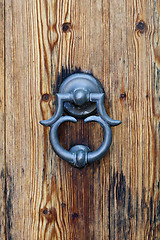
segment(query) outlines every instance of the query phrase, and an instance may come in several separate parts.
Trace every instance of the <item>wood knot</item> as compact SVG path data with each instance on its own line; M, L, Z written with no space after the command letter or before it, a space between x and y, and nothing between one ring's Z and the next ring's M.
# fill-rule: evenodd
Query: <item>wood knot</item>
M41 216L45 217L48 223L53 223L51 222L57 221L57 213L55 208L53 208L49 209L45 207L46 208L41 209Z
M47 215L48 213L48 209L44 209L43 212L44 215Z
M142 20L141 20L137 22L136 26L136 30L138 34L143 34L147 28L147 27L144 21Z
M78 218L79 215L77 213L73 213L72 216L73 219Z
M46 93L47 94L43 94L42 97L42 101L47 102L49 101L50 97L50 95Z
M72 31L71 30L71 23L65 22L67 23L63 23L62 27L62 31L65 33Z
M120 96L121 99L126 99L126 93L121 93Z
M61 204L63 209L64 208L66 207L66 204L64 203Z

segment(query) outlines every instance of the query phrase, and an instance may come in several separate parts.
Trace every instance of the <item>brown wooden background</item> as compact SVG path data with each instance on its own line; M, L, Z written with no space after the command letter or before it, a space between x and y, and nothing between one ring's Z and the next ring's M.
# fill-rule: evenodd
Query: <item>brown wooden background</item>
M160 239L160 90L160 0L23 0L0 0L0 149L0 239L14 240L57 239L69 240L130 239L140 240L145 239ZM101 81L106 93L105 106L110 117L122 120L122 125L112 128L113 134L113 141L110 149L105 158L81 170L76 169L57 157L51 148L49 141L49 129L41 126L38 121L50 118L55 110L55 95L59 85L67 75L77 71L90 72ZM59 132L61 142L66 149L78 143L88 144L93 150L98 147L103 138L103 133L98 124L84 124L80 120L77 125L69 123L63 125Z

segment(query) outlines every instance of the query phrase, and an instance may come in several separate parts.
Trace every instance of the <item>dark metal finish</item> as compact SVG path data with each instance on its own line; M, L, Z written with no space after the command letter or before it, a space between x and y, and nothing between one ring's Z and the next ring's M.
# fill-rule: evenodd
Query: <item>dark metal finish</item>
M56 96L57 96L57 106L55 114L48 120L44 120L40 122L42 125L51 127L50 132L50 141L54 150L57 154L60 157L66 161L79 168L85 166L86 164L94 162L100 159L105 155L109 148L111 144L112 140L112 132L110 126L115 126L120 125L121 121L111 119L107 114L104 107L104 96L103 89L100 83L93 76L82 73L74 74L69 77L64 81L60 87L59 92ZM68 121L77 122L76 118L69 116L62 116L63 112L63 108L70 114L78 118L82 118L86 117L83 122L95 121L99 123L102 127L104 131L104 138L101 146L96 150L92 152L87 146L77 145L71 148L70 151L65 150L59 143L57 131L59 127L63 122ZM97 109L98 116L90 116Z
M73 102L65 102L64 105L64 110L70 115L74 116L78 118L84 118L92 114L96 111L96 105L94 102L90 102L89 95L89 93L104 93L101 83L97 80L91 75L83 73L77 73L70 76L63 81L59 89L59 93L69 93L73 94Z

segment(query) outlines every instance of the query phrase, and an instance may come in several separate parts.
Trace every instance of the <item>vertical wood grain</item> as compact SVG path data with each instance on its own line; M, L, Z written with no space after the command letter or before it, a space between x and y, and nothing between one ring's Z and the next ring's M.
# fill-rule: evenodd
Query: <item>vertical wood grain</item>
M5 67L6 87L6 184L6 239L37 239L39 231L38 229L39 223L39 208L41 197L43 178L43 158L44 154L43 137L43 131L40 127L39 122L41 118L40 109L40 102L41 98L40 89L40 73L42 73L39 66L40 58L38 39L37 12L37 6L36 1L22 1L14 0L14 1L5 1L5 29L6 63Z
M4 2L0 1L0 16L3 22L5 18L5 71L4 67L4 25L0 25L1 34L0 38L1 54L0 81L1 115L0 122L1 142L1 157L6 156L6 166L3 159L0 163L0 187L4 194L0 195L0 234L4 237L4 224L6 229L6 239L60 239L64 240L95 239L159 239L160 233L160 196L159 187L160 165L160 141L159 63L159 24L160 6L158 0L125 0L115 1L83 0L79 1L71 0L28 0L24 1L14 0L5 0L5 14L4 13ZM55 110L55 95L64 78L74 72L88 72L98 78L104 87L105 95L105 107L110 117L122 120L122 125L112 129L113 137L111 148L105 157L99 161L81 170L74 168L55 155L49 142L49 128L39 125L40 120L50 118ZM84 124L81 120L76 124L66 123L59 128L59 136L61 144L67 149L77 144L86 144L93 150L99 146L103 138L103 131L97 123ZM4 135L4 71L5 73L5 97L6 101L5 112L5 138ZM4 219L4 206L6 214ZM6 151L4 155L4 146Z
M50 118L55 109L55 94L64 78L73 72L82 71L92 73L101 80L102 84L104 79L109 72L109 68L105 69L104 65L109 65L108 58L104 55L108 50L103 51L105 42L109 39L108 3L84 1L63 1L59 0L46 1L42 0L21 2L16 0L6 2L5 12L6 18L6 73L6 149L7 181L7 197L8 209L6 218L7 239L85 239L90 238L95 239L100 238L109 239L109 160L108 155L99 162L81 170L76 169L58 158L53 151L49 142L49 129L41 126L38 120ZM65 148L69 148L78 143L88 144L92 149L99 147L103 133L98 124L89 124L85 126L80 120L76 126L68 123L60 128L60 139Z
M81 170L74 168L56 156L48 143L48 134L45 128L45 144L46 146L44 168L43 195L40 208L41 209L39 238L78 239L97 239L101 237L105 239L109 239L109 202L108 198L109 180L109 161L108 157L100 162ZM103 53L104 36L103 27L107 28L108 24L103 20L103 6L106 13L108 9L108 5L98 1L91 2L89 1L56 1L52 9L48 1L46 1L46 7L48 15L48 22L55 27L57 34L56 42L49 58L50 52L46 51L47 62L53 62L49 64L48 72L52 72L51 82L47 82L47 78L42 77L42 92L45 93L44 87L48 84L48 89L52 86L51 92L46 94L51 94L56 91L65 77L72 73L82 71L92 73L103 81ZM69 123L62 125L59 132L60 139L63 146L68 149L74 145L82 143L88 145L93 149L98 147L103 134L99 126L92 124L85 126L81 120L76 125ZM47 27L43 15L44 10L39 7L39 28L43 27L43 31L47 31ZM48 102L41 102L42 115L44 119L48 119L46 107ZM42 58L41 65L41 69L45 71L46 67ZM52 23L53 19L52 15L57 16L56 21ZM40 50L44 46L40 42ZM55 103L55 96L53 96L53 103ZM106 39L110 35L107 33ZM43 38L40 34L38 38ZM45 45L49 43L46 40ZM96 127L96 131L92 131Z
M1 134L0 141L0 239L4 239L5 237L5 93L4 95L5 90L4 75L5 75L4 66L5 62L4 61L4 36L5 32L4 25L4 1L2 0L0 0L0 47L0 136Z
M158 64L157 57L159 53L157 44L159 33L159 17L158 13L159 5L159 1L129 1L121 0L117 5L117 1L112 1L110 5L110 65L111 75L110 73L112 104L110 109L114 112L118 105L122 116L122 123L118 139L114 134L119 130L115 129L113 136L113 147L110 153L111 168L110 183L110 239L159 239L160 235L159 227L160 221L159 209L160 199L159 185L160 177L160 169L159 162L160 158L159 127L159 111L160 107L159 96Z

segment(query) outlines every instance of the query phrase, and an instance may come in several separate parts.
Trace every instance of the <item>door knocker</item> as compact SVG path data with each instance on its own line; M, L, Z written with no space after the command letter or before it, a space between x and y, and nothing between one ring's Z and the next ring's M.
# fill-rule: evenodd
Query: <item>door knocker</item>
M120 121L111 119L107 114L104 107L104 92L101 83L91 75L83 73L76 73L66 78L62 83L59 89L59 93L56 94L57 100L57 106L55 114L51 118L47 120L39 121L42 125L50 127L50 141L53 148L57 155L64 160L68 162L76 167L80 168L85 166L86 164L94 162L102 158L106 153L108 151L112 141L112 132L110 126L116 126L122 123ZM57 131L60 125L64 122L69 121L73 122L77 122L76 118L84 118L84 123L92 121L98 122L102 127L104 132L104 136L102 144L98 149L92 152L87 146L81 145L77 145L71 148L70 151L65 150L59 143ZM64 110L71 116L62 116ZM94 115L97 109L98 116Z

